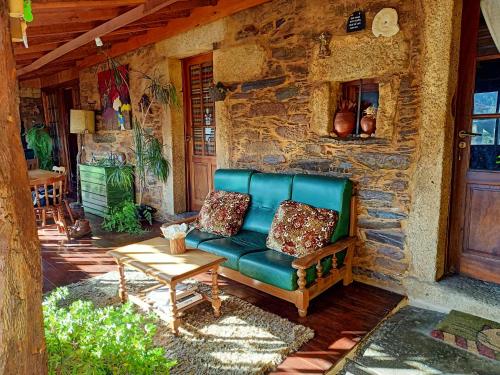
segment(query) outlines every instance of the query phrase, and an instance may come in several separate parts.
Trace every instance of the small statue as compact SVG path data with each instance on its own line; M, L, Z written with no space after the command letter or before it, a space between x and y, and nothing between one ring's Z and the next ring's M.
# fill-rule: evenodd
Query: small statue
M330 33L326 31L324 31L319 35L318 39L320 43L319 56L319 57L323 58L328 57L331 55L331 51L329 45L331 38L332 37Z

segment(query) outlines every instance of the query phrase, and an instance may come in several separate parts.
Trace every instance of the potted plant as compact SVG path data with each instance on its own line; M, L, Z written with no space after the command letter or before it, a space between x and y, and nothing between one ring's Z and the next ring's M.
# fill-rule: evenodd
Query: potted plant
M355 127L356 117L354 111L356 103L350 100L342 99L340 102L338 110L334 120L334 130L337 135L342 138L349 136L353 131Z
M376 127L376 119L378 108L372 105L365 109L364 112L365 115L361 118L360 124L362 131L369 136L375 133Z
M151 107L155 104L179 107L179 101L176 89L170 82L165 82L162 76L156 72L152 74L147 74L130 69L130 73L137 73L146 85L142 98L148 98L147 102L141 99L139 115L133 117L133 148L134 166L133 170L124 166L116 169L109 177L110 182L116 184L133 184L133 178L129 175L133 173L137 182L137 211L139 220L146 220L151 223L156 209L143 203L143 196L147 183L147 176L151 175L162 182L166 182L170 172L170 164L164 154L164 146L158 138L152 134L148 133L146 129L150 121L149 117L152 113ZM108 66L114 71L113 78L122 81L128 85L127 80L123 76L118 63L112 59L108 57Z
M40 169L51 170L53 166L53 141L46 128L45 125L36 125L31 128L27 130L25 135L28 148L33 150L36 158L39 160Z

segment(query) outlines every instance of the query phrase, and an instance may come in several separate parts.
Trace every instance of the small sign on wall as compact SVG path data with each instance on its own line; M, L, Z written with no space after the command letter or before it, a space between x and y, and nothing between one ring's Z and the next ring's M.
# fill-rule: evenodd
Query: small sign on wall
M366 21L365 14L364 12L360 10L361 11L356 11L351 14L348 19L346 27L346 32L348 33L360 31L364 30L366 26Z

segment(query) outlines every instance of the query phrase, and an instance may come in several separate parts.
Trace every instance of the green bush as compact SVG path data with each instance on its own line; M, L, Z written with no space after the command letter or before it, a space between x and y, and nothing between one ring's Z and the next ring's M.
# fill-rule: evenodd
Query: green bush
M147 317L136 312L130 304L126 304L115 307L96 308L91 302L78 301L74 302L68 307L59 307L60 303L68 296L68 288L58 288L48 296L43 305L45 333L48 356L49 374L60 375L72 374L87 375L97 375L168 374L170 368L175 365L175 361L167 359L163 348L154 347L153 338L156 332L155 319L151 316Z
M141 234L143 231L139 218L137 207L132 201L126 201L121 204L111 208L109 214L105 216L104 220L102 224L102 228L107 231L122 232L133 234Z

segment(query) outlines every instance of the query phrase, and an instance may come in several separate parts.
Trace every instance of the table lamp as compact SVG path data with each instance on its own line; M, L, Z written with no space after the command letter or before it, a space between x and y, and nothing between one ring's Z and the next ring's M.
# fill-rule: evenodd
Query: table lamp
M95 115L93 111L72 109L70 111L70 133L74 134L78 134L78 148L77 161L78 165L81 164L81 157L83 149L82 134L91 133L95 133ZM77 200L79 204L81 202L80 195L80 178L79 165L77 168Z

